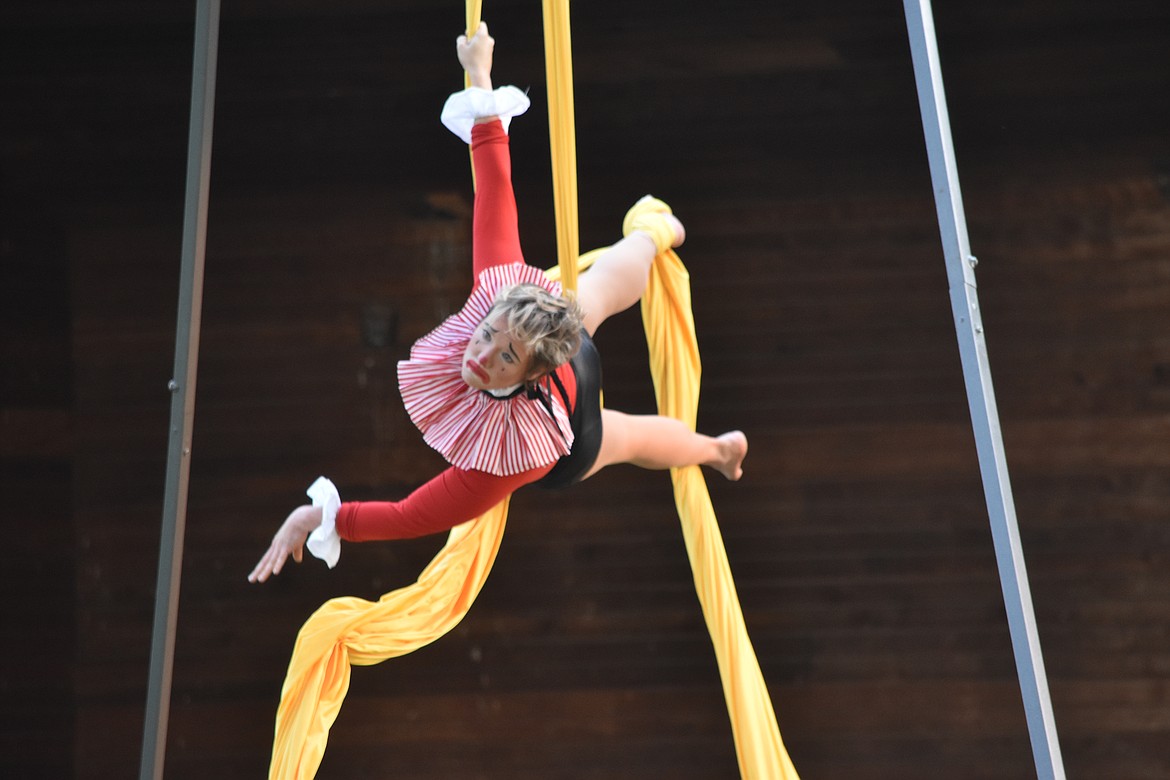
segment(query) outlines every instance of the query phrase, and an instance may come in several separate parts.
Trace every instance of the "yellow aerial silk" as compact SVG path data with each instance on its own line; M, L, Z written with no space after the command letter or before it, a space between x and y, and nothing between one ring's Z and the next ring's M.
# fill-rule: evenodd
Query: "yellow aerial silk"
M385 594L376 603L352 597L330 599L307 620L298 636L284 684L277 714L270 778L276 780L313 778L320 764L331 728L348 690L351 664L370 665L414 651L448 633L466 614L489 574L503 536L508 506L507 499L482 516L452 529L445 545L412 585ZM764 681L747 633L718 526L700 466L671 469L674 492L697 593L716 652L742 777L748 780L799 780L784 747ZM696 426L701 367L691 310L689 275L668 241L656 240L661 250L652 267L642 309L659 412ZM588 268L600 249L573 262L577 247L575 159L571 108L566 116L563 102L549 98L554 170L573 169L555 179L560 267L549 272L552 279L564 274L567 289L575 289L576 270ZM545 0L546 50L568 52L567 0ZM646 213L666 208L660 201L642 201L631 210L622 229L628 234ZM549 81L571 79L566 59L549 65ZM479 24L479 0L468 0L468 29L473 32Z

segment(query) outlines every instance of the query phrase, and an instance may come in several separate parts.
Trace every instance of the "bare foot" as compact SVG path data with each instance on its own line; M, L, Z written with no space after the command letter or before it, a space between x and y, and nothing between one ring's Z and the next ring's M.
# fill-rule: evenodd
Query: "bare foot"
M745 434L740 431L731 431L717 437L720 454L719 460L710 464L724 475L728 480L735 481L739 480L743 473L742 464L748 450L748 442Z

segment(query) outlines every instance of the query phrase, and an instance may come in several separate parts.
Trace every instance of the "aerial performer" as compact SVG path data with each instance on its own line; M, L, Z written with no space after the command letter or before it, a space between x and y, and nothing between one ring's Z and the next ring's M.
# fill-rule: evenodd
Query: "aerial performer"
M575 295L525 261L521 249L511 173L508 128L512 118L527 111L529 98L513 86L492 90L493 39L482 22L472 37L458 36L455 50L471 86L449 97L443 111L444 124L471 145L477 187L473 215L473 290L463 308L413 345L409 359L399 363L399 384L405 407L427 443L447 459L449 467L400 501L341 502L331 483L313 485L314 504L297 507L286 519L248 579L259 583L280 572L290 557L300 563L307 540L312 553L335 563L340 539L355 542L410 538L444 531L481 515L525 484L556 489L574 484L613 464L630 463L652 470L706 464L730 480L739 480L749 443L740 430L713 436L698 434L681 421L661 415L633 415L601 407L601 364L592 337L604 320L641 300L655 255L684 241L685 229L666 204L648 196L639 200L625 217L624 238L602 252L579 280Z

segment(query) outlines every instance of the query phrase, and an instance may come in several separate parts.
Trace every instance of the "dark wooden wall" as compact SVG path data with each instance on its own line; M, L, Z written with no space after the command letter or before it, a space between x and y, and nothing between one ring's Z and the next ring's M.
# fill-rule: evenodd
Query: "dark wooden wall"
M701 428L743 427L753 442L743 482L710 484L749 628L795 765L810 778L1026 778L1034 775L959 367L903 20L898 3L663 3L578 2L573 14L583 246L614 240L624 208L647 190L668 199L685 220L704 373ZM335 571L313 560L260 587L244 580L278 524L317 474L329 474L349 498L399 497L441 466L402 414L393 369L412 341L460 304L468 286L470 193L466 152L436 121L443 97L461 83L452 51L462 3L249 1L224 5L198 402L167 777L259 777L268 763L274 710L296 629L320 602L343 593L371 598L414 579L442 540L347 546ZM937 2L940 41L1000 413L1057 721L1069 777L1160 778L1170 775L1170 455L1170 104L1170 10L1158 2ZM5 519L1 772L7 777L125 778L137 771L162 499L181 229L193 3L10 3L0 10L0 453ZM572 489L548 515L546 495L519 493L497 567L467 619L447 637L414 655L355 672L320 777L723 778L737 771L713 653L695 599L665 476L620 467ZM512 130L518 195L529 259L553 262L539 3L490 1L484 11L499 42L497 80L531 87L535 109ZM601 334L610 406L646 412L652 403L637 313L619 316ZM387 344L369 329L389 317Z

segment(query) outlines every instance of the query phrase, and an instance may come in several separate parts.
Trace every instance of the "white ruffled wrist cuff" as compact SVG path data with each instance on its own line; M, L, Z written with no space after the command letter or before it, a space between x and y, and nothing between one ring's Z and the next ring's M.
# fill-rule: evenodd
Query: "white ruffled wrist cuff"
M504 86L492 91L479 87L470 87L450 95L445 104L440 117L443 124L466 143L470 144L472 127L476 119L492 116L498 116L503 126L504 132L508 131L511 118L525 113L531 104L527 95L515 86Z
M340 556L341 540L335 526L335 519L340 507L341 501L334 483L324 477L319 477L307 490L313 506L322 508L322 523L308 537L307 546L311 554L327 563L329 568L334 568Z

